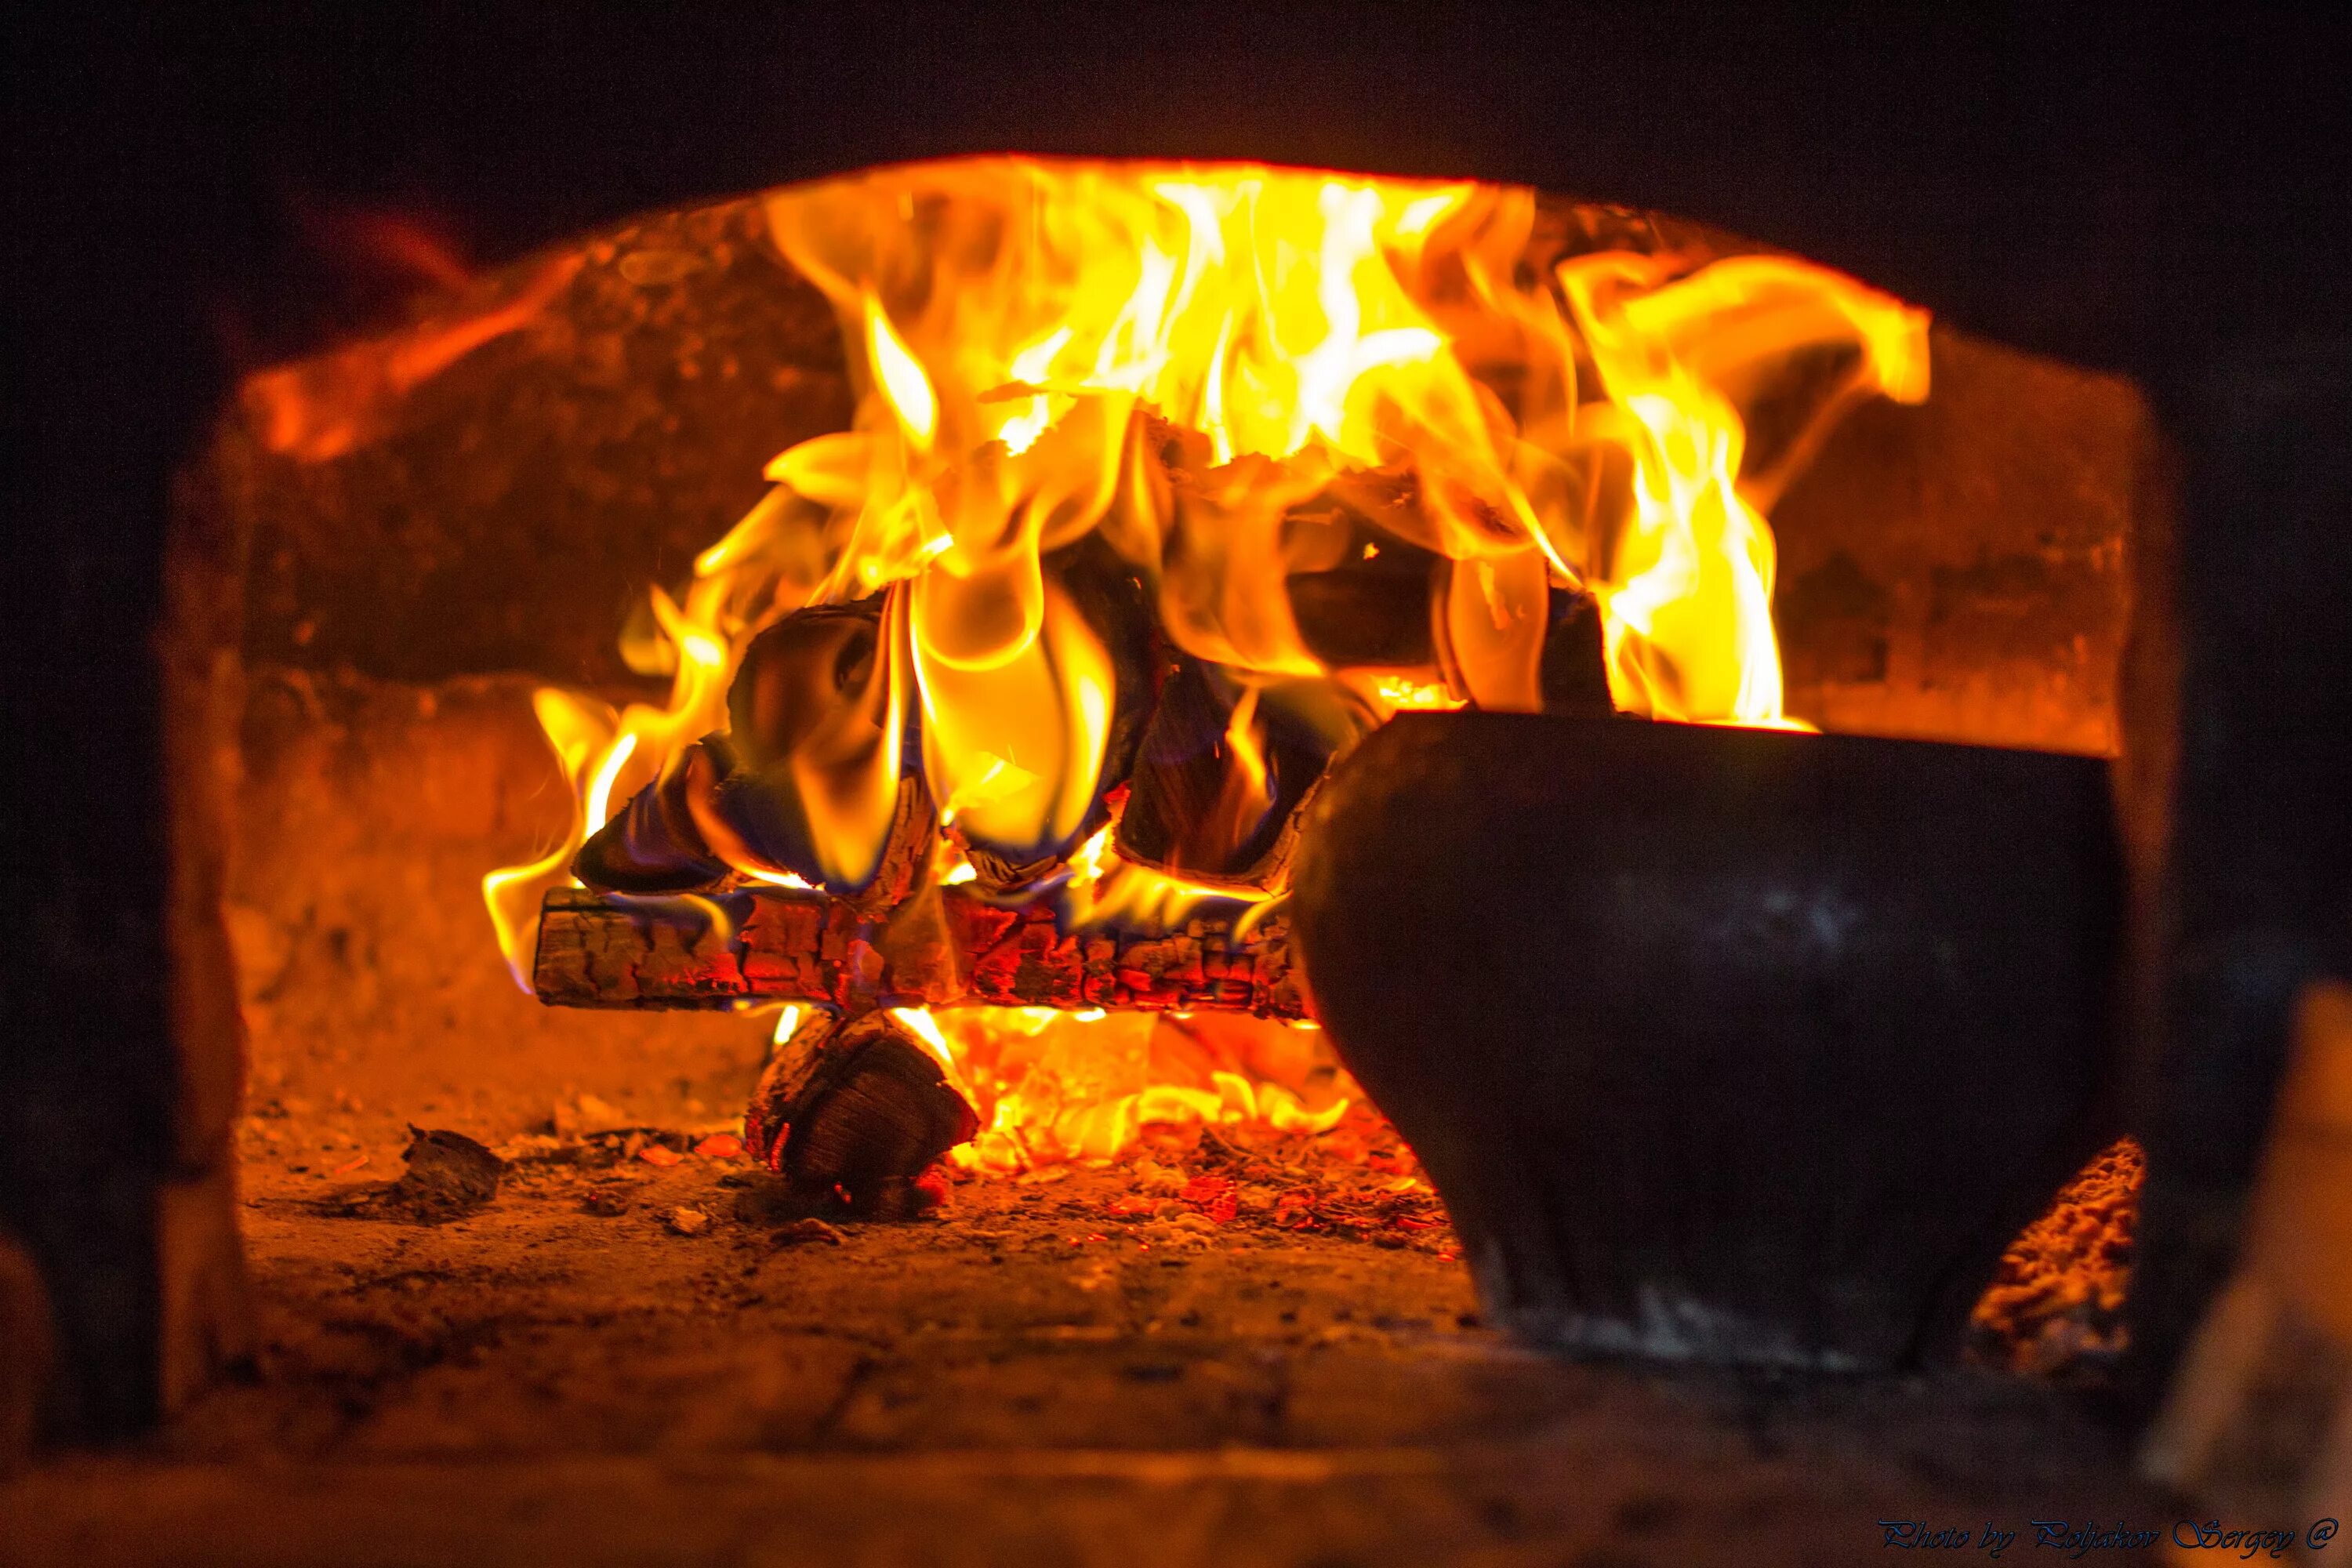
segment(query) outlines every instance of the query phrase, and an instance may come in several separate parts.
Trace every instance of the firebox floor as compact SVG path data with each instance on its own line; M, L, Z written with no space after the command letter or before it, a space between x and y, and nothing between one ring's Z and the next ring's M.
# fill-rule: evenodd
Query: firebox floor
M248 1143L247 1223L264 1330L258 1376L207 1396L141 1451L57 1459L0 1489L0 1564L168 1562L229 1564L944 1563L1144 1563L1816 1564L1884 1560L1884 1519L1967 1528L2156 1518L2159 1501L2127 1478L2113 1432L2075 1395L1979 1371L1854 1382L1740 1376L1560 1362L1517 1348L1480 1322L1464 1267L1441 1247L1107 1217L1134 1180L1120 1171L961 1184L936 1218L779 1234L721 1162L529 1167L478 1213L436 1226L351 1210L349 1188ZM696 1235L680 1233L678 1209L710 1216Z

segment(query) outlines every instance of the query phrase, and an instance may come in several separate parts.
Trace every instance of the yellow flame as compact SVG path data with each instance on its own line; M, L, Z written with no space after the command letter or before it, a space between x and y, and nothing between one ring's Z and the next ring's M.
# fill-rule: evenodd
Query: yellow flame
M1759 384L1773 366L1812 350L1846 349L1858 360L1846 395L1874 390L1905 402L1924 399L1927 384L1927 315L1800 262L1770 258L1735 258L1679 277L1664 259L1608 253L1563 263L1557 277L1609 400L1582 420L1582 457L1599 470L1612 450L1629 459L1628 516L1596 576L1613 698L1621 708L1660 717L1771 724L1782 721L1780 672L1770 610L1774 566L1773 537L1743 475L1746 426L1734 395Z
M938 404L920 364L893 328L879 305L869 299L866 305L868 347L877 386L887 399L912 443L919 449L929 447L938 421Z
M1171 1025L1138 1014L1060 1013L1048 1009L956 1008L922 1019L938 1035L982 1117L982 1132L950 1156L964 1170L1002 1173L1066 1162L1102 1162L1120 1158L1151 1128L1250 1127L1317 1137L1336 1128L1354 1102L1350 1095L1323 1096L1325 1103L1311 1110L1297 1088L1232 1064L1160 1068L1154 1052ZM1224 1026L1278 1056L1288 1056L1294 1071L1317 1059L1312 1033L1297 1025L1229 1018ZM897 1016L929 1041L909 1010Z

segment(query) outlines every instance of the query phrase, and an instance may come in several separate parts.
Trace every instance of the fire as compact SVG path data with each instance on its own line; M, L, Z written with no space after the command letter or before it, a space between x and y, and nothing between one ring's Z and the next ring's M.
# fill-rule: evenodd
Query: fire
M1154 635L1228 692L1223 791L1188 833L1238 843L1273 809L1272 737L1286 723L1340 747L1400 710L1468 706L1536 711L1554 595L1591 595L1615 706L1662 720L1784 725L1766 510L1836 411L1864 395L1917 402L1927 391L1926 315L1837 275L1792 259L1593 254L1528 267L1538 212L1529 190L1236 165L1078 163L995 157L894 167L776 192L766 205L775 246L835 307L858 405L851 428L797 444L769 465L772 490L699 560L682 596L651 591L654 634L632 656L672 677L667 703L625 709L543 692L539 712L579 803L569 839L545 858L485 879L503 949L525 983L540 896L569 879L572 854L635 790L704 765L692 743L729 726L730 693L753 637L801 607L879 600L879 621L782 763L814 854L786 865L697 806L705 840L738 879L857 889L883 858L904 774L919 773L949 836L932 874L969 881L977 866L1065 866L1051 885L1076 921L1171 921L1198 900L1237 894L1121 860L1103 815L1115 730L1149 690L1063 564L1089 549L1142 586ZM986 1130L966 1153L982 1168L1114 1152L1150 1120L1315 1121L1297 1094L1223 1065L1172 1081L1087 1082L1087 1053L1150 1063L1150 1019L966 1012L903 1018L979 1096ZM1381 539L1443 563L1427 599L1429 659L1395 668L1334 663L1302 628L1286 584L1295 573L1329 570L1314 509L1378 484ZM1749 450L1749 412L1811 410L1762 455Z

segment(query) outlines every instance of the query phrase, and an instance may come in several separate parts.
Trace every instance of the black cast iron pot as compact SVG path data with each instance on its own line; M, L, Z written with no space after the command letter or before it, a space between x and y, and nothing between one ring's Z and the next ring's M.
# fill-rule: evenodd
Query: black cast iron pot
M1594 719L1454 712L1403 715L1365 741L1323 784L1300 840L1292 928L1316 1010L1347 1066L1418 1152L1450 1209L1489 1314L1528 1338L1575 1351L1855 1370L1885 1368L1950 1349L2006 1243L2099 1144L2114 1030L2121 889L2105 765L2093 759L1931 743Z

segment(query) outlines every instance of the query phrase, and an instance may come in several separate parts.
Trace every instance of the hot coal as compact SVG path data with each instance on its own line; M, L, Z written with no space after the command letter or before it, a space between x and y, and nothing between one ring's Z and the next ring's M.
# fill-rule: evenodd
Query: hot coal
M2081 1376L2113 1366L2129 1341L2124 1317L2132 1269L2135 1233L2146 1163L2141 1147L2126 1138L2105 1152L2059 1192L2049 1211L2017 1236L1971 1315L1969 1350L1978 1359L2029 1374Z

